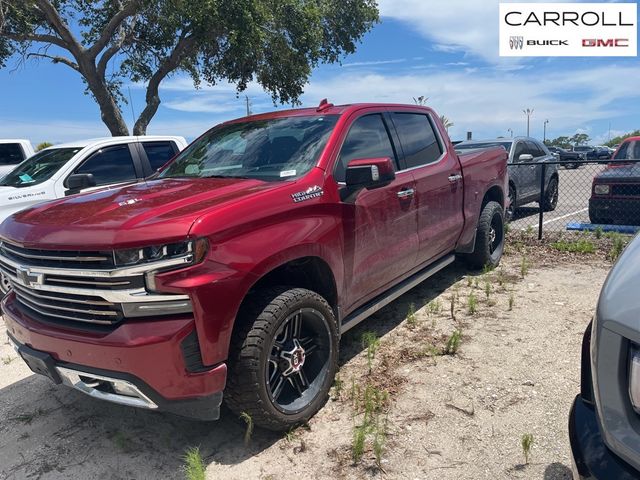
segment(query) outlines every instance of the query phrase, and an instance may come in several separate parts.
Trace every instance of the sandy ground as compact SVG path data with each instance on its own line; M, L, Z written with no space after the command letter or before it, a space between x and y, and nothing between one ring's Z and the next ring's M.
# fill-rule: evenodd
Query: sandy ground
M245 425L224 411L222 420L214 423L196 423L170 415L141 411L99 402L32 374L7 342L3 323L0 333L0 479L163 479L184 478L183 456L186 449L199 446L209 479L284 478L293 474L310 478L495 479L504 478L571 479L567 421L570 405L579 389L579 358L582 333L589 322L610 263L598 256L576 259L555 255L541 257L512 250L499 270L469 277L461 265L454 265L397 300L345 336L342 343L340 387L332 390L332 399L308 425L284 436L255 430L248 445L244 444ZM379 463L374 456L372 433L366 437L364 456L356 464L351 457L355 426L363 424L362 393L368 384L388 394L377 414L382 452ZM381 338L369 371L367 355L360 338L368 330ZM456 328L463 333L456 355L440 355L447 339ZM535 438L529 462L526 466L520 440L525 433ZM477 313L469 314L469 296L477 297ZM522 256L530 269L522 279ZM453 295L455 322L449 311Z

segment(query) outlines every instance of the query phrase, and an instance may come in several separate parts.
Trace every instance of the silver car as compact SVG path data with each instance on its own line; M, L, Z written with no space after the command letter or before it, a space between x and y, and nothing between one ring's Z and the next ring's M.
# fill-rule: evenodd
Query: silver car
M507 217L511 220L517 208L532 202L540 202L540 193L543 168L542 164L546 162L553 162L557 160L543 143L531 137L517 137L513 138L500 138L492 140L472 141L461 142L455 146L456 150L466 150L502 146L509 152L508 168L509 178L509 194L510 206L507 211ZM546 164L545 169L544 196L541 205L544 211L554 211L558 201L559 183L558 164Z
M574 479L613 479L620 480L640 478L640 299L637 292L640 281L640 236L637 236L629 245L613 267L602 289L595 317L585 332L582 348L582 364L581 389L572 406L569 422L569 434L573 459Z

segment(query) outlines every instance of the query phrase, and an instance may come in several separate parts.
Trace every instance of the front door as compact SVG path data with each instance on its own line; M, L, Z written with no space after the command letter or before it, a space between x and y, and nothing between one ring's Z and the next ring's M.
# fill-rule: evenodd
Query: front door
M415 266L418 246L417 233L415 193L415 183L411 172L398 172L395 180L385 187L371 190L361 190L354 199L343 202L343 213L347 309L367 301ZM389 127L380 113L364 114L354 120L341 148L336 166L335 177L338 182L344 182L346 167L351 160L371 158L390 157L397 166L397 154L389 133Z

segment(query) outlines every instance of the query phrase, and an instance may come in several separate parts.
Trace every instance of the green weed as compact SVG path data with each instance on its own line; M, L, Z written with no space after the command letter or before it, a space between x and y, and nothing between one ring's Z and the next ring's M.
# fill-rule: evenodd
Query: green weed
M183 469L186 480L205 480L205 471L206 469L198 447L190 447L183 456L184 464Z
M443 351L444 355L455 355L459 348L461 341L461 334L460 330L455 330L452 334L447 341Z
M246 428L244 436L244 442L245 446L251 442L251 438L253 433L254 425L251 415L246 412L242 412L239 417L245 422Z
M470 315L474 315L477 311L477 299L473 291L469 294L468 301L468 312Z
M380 344L380 340L374 332L368 331L362 334L362 343L363 347L367 349L367 358L369 374L370 372L371 374L373 362L375 358L375 355Z
M525 458L525 464L528 464L530 455L531 449L534 443L534 438L532 434L528 433L522 436L521 443L522 448Z
M559 251L563 252L576 253L589 254L594 253L596 249L594 244L590 240L586 239L577 239L579 240L571 241L561 240L551 244L551 247Z

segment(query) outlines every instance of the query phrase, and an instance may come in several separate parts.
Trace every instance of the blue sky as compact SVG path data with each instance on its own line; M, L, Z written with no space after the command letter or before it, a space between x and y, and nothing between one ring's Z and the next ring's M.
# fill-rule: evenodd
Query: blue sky
M455 122L449 133L455 139L462 139L467 131L473 131L475 138L507 135L510 127L517 135L526 133L526 118L522 112L523 108L533 108L532 135L542 138L544 120L549 119L547 137L586 132L598 143L607 140L610 124L612 136L640 128L640 63L638 58L575 58L511 59L498 58L498 2L491 0L380 0L381 23L365 36L357 52L343 60L342 65L324 65L315 70L302 98L303 106L314 106L325 96L334 103L349 103L365 101L411 103L414 96L429 96L428 104ZM66 66L34 61L18 66L17 59L0 73L0 137L28 138L34 142L47 141L60 142L109 134L100 120L98 108L90 97L83 94L84 87L78 75ZM233 85L224 84L195 90L187 77L177 75L165 81L161 90L162 104L147 133L152 134L177 134L192 139L218 122L244 115L244 95L237 99ZM284 107L274 105L257 84L250 84L246 94L250 97L253 112L262 112ZM139 85L129 85L136 114L143 108L144 89ZM131 106L124 106L125 118L131 119Z

